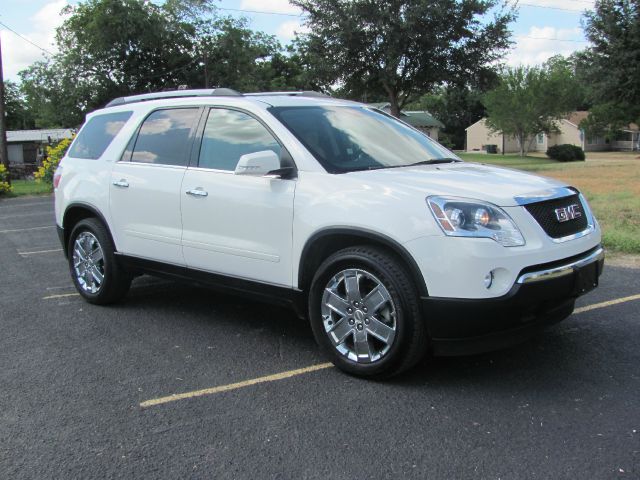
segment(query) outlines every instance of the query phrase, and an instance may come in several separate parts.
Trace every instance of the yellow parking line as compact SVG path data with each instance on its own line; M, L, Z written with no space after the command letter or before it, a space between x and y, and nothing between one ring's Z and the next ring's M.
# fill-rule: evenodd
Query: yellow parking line
M574 310L574 314L577 314L593 310L615 305L632 301L636 300L640 300L640 294L624 297L587 306L578 308Z
M17 253L22 256L41 254L57 252L61 252L63 250L59 248L57 249L44 250L34 251L30 251L24 252L18 251Z
M79 293L69 293L67 294L61 294L51 295L43 297L43 300L53 299L70 297L79 296Z
M160 405L180 400L230 391L258 384L280 380L332 367L332 363L322 363L299 369L287 371L276 374L260 377L230 384L209 388L162 397L145 401L139 404L143 408ZM640 299L640 294L637 294L579 308L573 312L577 314L589 311ZM52 296L46 298L57 297Z
M140 407L144 408L163 404L175 401L234 390L262 383L277 381L312 372L332 367L333 363L322 363L294 370L287 371L271 375L260 377L226 385L167 396L149 400L140 403Z
M27 231L40 230L44 229L53 228L56 226L54 225L49 225L47 226L34 227L28 228L16 229L0 230L0 233L10 233Z

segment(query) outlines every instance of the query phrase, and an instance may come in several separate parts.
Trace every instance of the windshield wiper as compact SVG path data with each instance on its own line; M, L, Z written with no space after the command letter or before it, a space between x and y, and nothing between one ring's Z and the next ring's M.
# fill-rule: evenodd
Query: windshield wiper
M424 165L444 164L449 163L459 163L463 161L461 160L450 157L444 157L442 158L433 159L412 163L413 164L390 165L375 165L359 167L344 171L343 173L372 170L386 169L403 168Z
M405 166L409 167L423 165L445 164L448 163L457 163L462 161L455 158L449 157L442 157L444 158L439 158L422 161L411 164Z

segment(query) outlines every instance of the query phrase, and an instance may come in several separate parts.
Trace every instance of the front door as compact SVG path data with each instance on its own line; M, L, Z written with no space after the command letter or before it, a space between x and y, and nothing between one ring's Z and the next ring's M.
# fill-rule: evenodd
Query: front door
M187 266L196 269L284 286L292 286L292 271L291 262L293 207L296 180L235 175L234 171L240 156L270 149L279 154L282 147L266 127L254 117L242 111L223 108L212 108L208 113L196 166L188 168L184 177L181 196L183 232L183 251Z
M182 221L180 209L181 187L189 156L195 123L200 113L199 108L173 108L153 111L144 121L138 132L131 141L121 160L115 163L111 173L110 195L111 219L114 236L120 253L184 266L181 241Z

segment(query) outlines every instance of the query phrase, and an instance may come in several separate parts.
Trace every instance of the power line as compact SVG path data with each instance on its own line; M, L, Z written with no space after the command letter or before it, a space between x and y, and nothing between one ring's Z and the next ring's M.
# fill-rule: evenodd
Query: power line
M590 9L585 6L584 10L577 10L573 9L558 7L553 6L539 5L527 3L520 2L519 1L518 6L524 6L534 8L538 8L556 10L564 11L569 12L576 14L582 14L585 9L586 10Z
M303 17L303 14L284 13L280 12L274 12L254 10L239 9L231 8L216 7L216 9L226 11L231 11L245 13L250 13L270 15L276 15L294 17L299 18Z
M587 43L589 43L590 42L586 40L570 39L562 39L555 37L537 37L525 35L517 35L514 37L519 38L525 38L537 40L549 40L563 42Z
M43 48L38 45L26 37L22 35L4 23L0 21L0 24L20 38L34 46L42 51L46 54L50 56L54 56L54 54Z

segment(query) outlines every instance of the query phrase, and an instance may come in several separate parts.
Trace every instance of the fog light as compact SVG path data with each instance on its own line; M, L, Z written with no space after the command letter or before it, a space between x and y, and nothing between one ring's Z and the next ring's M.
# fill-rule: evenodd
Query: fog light
M493 282L493 277L494 279L493 273L491 270L484 278L484 286L488 289L490 288Z

